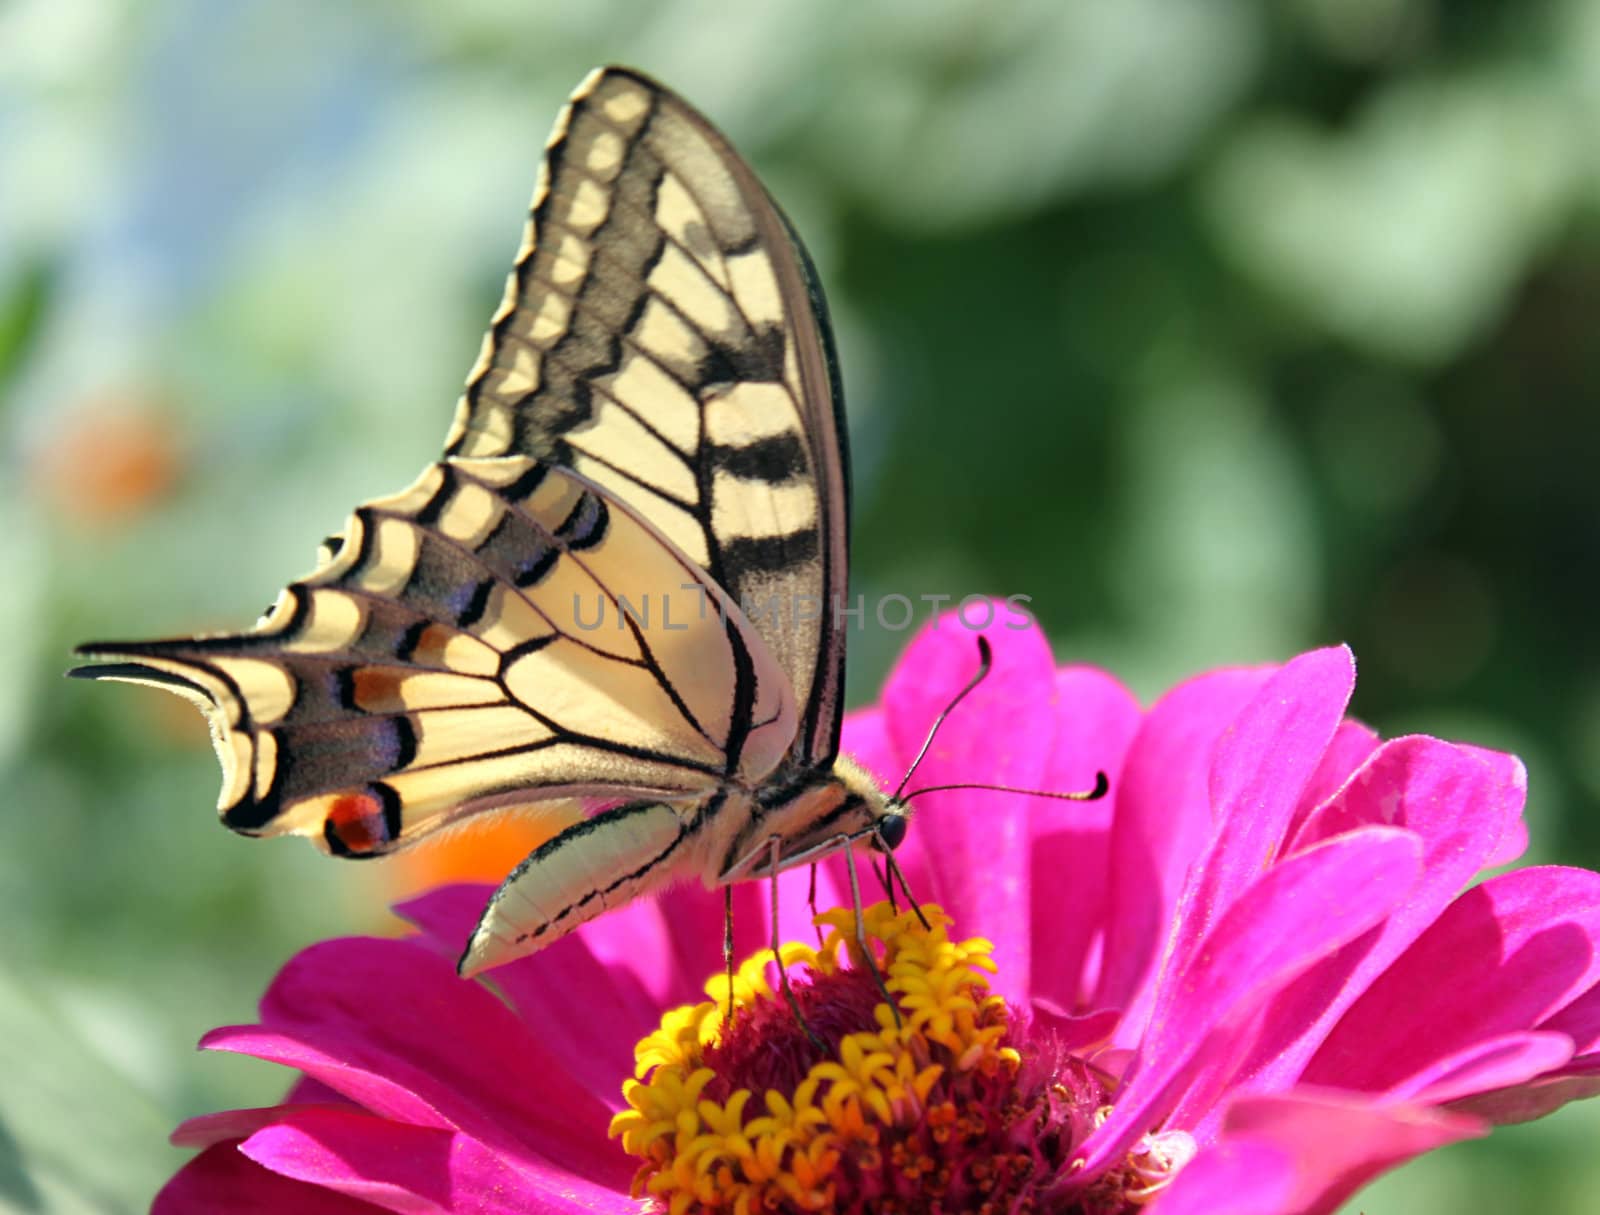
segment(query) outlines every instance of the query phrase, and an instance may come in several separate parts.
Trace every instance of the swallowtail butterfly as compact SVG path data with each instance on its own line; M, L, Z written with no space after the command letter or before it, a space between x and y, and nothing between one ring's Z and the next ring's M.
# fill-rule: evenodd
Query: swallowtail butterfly
M192 699L207 715L224 779L218 807L224 824L246 835L302 834L341 857L384 856L473 813L506 809L545 816L563 828L522 863L493 896L460 962L467 975L534 951L604 911L673 880L696 875L711 887L769 874L864 837L891 848L905 832L905 807L839 751L845 638L832 609L846 595L849 505L845 423L826 305L808 256L788 221L726 139L681 98L635 71L607 67L584 80L554 127L515 264L438 461L403 492L359 505L311 575L291 584L250 632L159 641L89 643L78 676L152 684Z

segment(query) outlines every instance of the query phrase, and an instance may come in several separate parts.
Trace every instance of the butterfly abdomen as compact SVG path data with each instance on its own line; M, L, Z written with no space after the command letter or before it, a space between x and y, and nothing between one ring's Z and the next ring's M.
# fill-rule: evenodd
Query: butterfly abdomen
M692 853L704 827L725 805L729 795L724 790L699 803L630 803L607 810L572 825L534 851L493 894L457 967L462 975L470 975L515 957L536 951L611 908L671 883L692 867Z

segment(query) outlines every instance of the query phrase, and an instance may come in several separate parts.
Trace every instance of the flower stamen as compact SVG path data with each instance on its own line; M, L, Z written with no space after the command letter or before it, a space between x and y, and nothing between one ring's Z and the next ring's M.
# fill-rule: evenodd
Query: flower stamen
M949 918L936 905L901 911L885 901L857 913L846 907L816 915L820 947L789 943L759 952L737 967L731 985L721 974L707 984L708 1002L669 1011L636 1049L636 1078L624 1086L628 1108L614 1117L611 1130L641 1162L633 1192L662 1201L672 1215L706 1211L926 1210L1008 1206L1042 1194L1065 1175L1077 1141L1107 1094L1095 1072L1050 1042L1026 1062L1009 1007L987 987L995 966L989 941L949 939ZM808 1032L799 1028L767 976L777 959L808 974L792 988ZM1151 1146L1140 1186L1165 1185L1163 1143Z

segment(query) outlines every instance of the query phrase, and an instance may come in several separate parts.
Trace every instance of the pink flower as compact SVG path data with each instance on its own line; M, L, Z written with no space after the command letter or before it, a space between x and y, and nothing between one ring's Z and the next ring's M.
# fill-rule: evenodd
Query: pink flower
M1600 874L1552 866L1474 877L1521 854L1524 772L1514 757L1419 736L1383 741L1344 714L1355 676L1348 650L1313 651L1275 669L1221 670L1182 683L1146 712L1104 672L1055 665L1040 633L993 627L994 673L950 718L912 786L985 781L1044 789L1087 789L1104 769L1113 790L1102 802L1077 804L967 790L920 797L900 859L915 894L951 917L951 941L978 934L993 943L994 977L973 979L988 952L979 941L952 947L961 984L954 1035L917 1020L834 1026L827 1014L862 1019L874 1000L853 966L797 979L805 1005L842 1061L816 1061L753 970L724 1045L703 1046L720 1008L683 1009L720 970L721 896L687 889L613 913L539 954L492 972L490 986L457 980L451 965L485 898L479 887L441 889L401 908L421 931L406 940L331 940L292 959L263 998L259 1026L217 1029L201 1045L271 1059L303 1074L283 1106L193 1118L174 1138L204 1149L159 1195L154 1212L628 1212L636 1166L609 1129L647 1160L638 1182L682 1210L696 1209L690 1188L738 1184L756 1113L777 1126L777 1167L795 1208L870 1206L906 1167L954 1197L998 1184L971 1147L979 1130L1009 1138L1028 1163L992 1193L1031 1196L1042 1209L1113 1213L1140 1201L1159 1215L1330 1212L1371 1177L1419 1153L1600 1091ZM975 635L949 617L914 641L891 677L881 704L847 721L845 747L893 788L933 718L976 665ZM674 1114L645 1083L621 1093L641 1037L657 1065L681 1046L683 1066L717 1073ZM737 889L735 926L746 949L770 940L762 885ZM844 1043L872 1031L934 1065L912 1078ZM784 878L780 936L811 938L803 872ZM822 869L820 905L848 903L837 859ZM754 1073L752 1039L768 1046L748 1114L734 1097ZM838 1107L847 1071L859 1097L848 1134ZM808 1064L840 1078L796 1094ZM904 950L923 939L899 916Z

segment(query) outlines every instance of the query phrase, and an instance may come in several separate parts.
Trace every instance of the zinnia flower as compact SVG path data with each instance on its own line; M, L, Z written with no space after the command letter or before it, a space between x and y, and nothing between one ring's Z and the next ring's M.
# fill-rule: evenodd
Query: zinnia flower
M1515 757L1416 735L1387 741L1344 715L1355 677L1348 650L1316 650L1279 668L1217 671L1181 683L1146 712L1104 672L1055 665L1040 633L994 628L994 672L948 720L912 787L978 782L1052 790L1085 789L1105 770L1111 796L1082 804L964 789L920 797L899 859L923 911L876 902L857 924L838 857L820 869L817 926L810 925L804 872L782 879L779 933L803 1028L780 991L769 951L754 953L729 987L721 972L721 895L686 889L615 912L477 984L457 980L451 965L487 894L480 886L440 889L400 908L420 931L406 940L335 939L293 958L262 999L260 1025L214 1030L201 1045L270 1059L302 1073L282 1106L192 1118L174 1138L203 1149L158 1196L155 1212L626 1212L649 1200L668 1210L1155 1212L1159 1215L1286 1215L1331 1211L1370 1178L1415 1155L1600 1090L1600 874L1558 866L1514 870L1471 884L1523 851L1524 771ZM947 617L909 647L877 706L846 721L845 747L893 788L935 716L975 667L974 633ZM772 939L762 884L737 889L734 920L745 953Z

